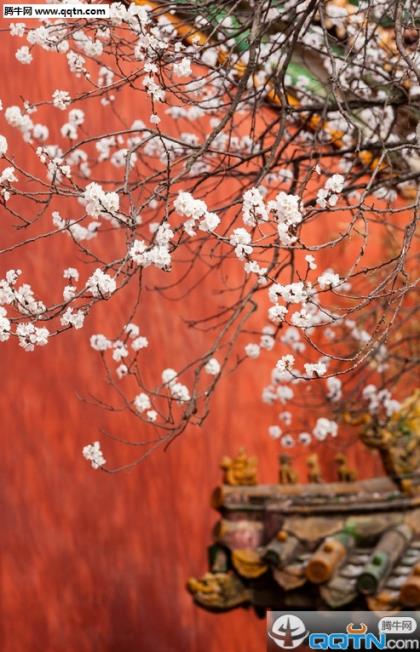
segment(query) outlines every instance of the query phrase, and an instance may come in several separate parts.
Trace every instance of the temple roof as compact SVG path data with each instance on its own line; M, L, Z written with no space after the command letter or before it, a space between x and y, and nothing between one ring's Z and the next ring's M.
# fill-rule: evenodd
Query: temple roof
M377 611L394 610L420 606L420 491L420 474L411 477L410 492L405 491L388 477L362 481L326 483L263 485L223 485L214 491L212 502L221 517L213 532L214 543L209 549L210 572L200 579L189 579L188 587L198 604L212 610L223 610L248 604L261 611L267 608L314 608L365 607Z
M237 457L222 459L223 484L213 492L212 505L222 516L213 531L213 544L209 549L209 572L199 579L191 578L187 586L198 604L211 610L225 610L241 605L252 605L259 611L288 607L310 609L349 607L383 611L420 607L420 389L407 399L383 428L370 419L366 420L362 438L367 445L380 450L388 476L357 482L355 469L350 468L343 452L336 455L338 482L323 482L321 466L315 452L307 457L308 484L298 484L290 455L280 454L279 485L257 484L257 462L242 450Z

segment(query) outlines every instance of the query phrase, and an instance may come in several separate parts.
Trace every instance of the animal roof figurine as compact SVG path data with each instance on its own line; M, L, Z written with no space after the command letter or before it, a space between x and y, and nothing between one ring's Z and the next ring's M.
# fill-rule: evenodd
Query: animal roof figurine
M225 484L234 486L235 485L251 485L256 484L257 462L256 458L247 457L245 450L241 448L237 457L231 459L230 457L224 457L221 462L220 467L224 473L223 480Z

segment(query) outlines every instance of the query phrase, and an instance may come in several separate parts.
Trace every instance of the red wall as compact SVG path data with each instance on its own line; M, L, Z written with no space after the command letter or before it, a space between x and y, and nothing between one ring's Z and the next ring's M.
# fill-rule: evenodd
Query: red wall
M87 345L89 333L100 331L113 335L113 316L107 312L106 330L99 309L90 319L86 329L57 338L46 348L27 354L14 343L1 344L2 452L0 456L1 564L0 648L2 652L237 652L264 651L263 623L250 612L240 610L217 617L195 607L184 588L187 577L201 574L206 568L206 549L216 515L209 507L210 492L220 479L218 464L223 454L233 454L241 444L260 459L260 477L269 482L276 479L278 445L265 435L278 409L261 408L260 395L272 364L268 360L255 367L250 361L220 386L212 415L202 430L190 429L165 453L159 452L130 473L111 475L92 471L81 455L82 446L96 438L103 425L123 435L133 435L138 427L126 416L113 417L77 399L76 392L97 391L102 385L102 373L97 355ZM3 33L1 37L2 86L1 97L5 106L16 103L21 93L33 101L49 95L56 88L71 90L73 85L64 63L35 50L36 67L15 64L13 51L23 43ZM149 328L163 340L155 355L156 369L174 365L186 349L195 349L194 332L180 331L176 323L169 320L167 305L154 300L141 320L144 335ZM52 245L46 243L21 251L17 260L36 289L56 282L49 275L69 249L71 243L64 238ZM358 448L352 455L365 476L373 467L374 454ZM126 452L105 442L105 454L111 459L126 459ZM18 133L10 149L22 156L25 148ZM95 116L105 129L110 127L106 114ZM202 292L202 303L212 301L208 285ZM0 277L9 266L0 258ZM0 132L4 131L4 118L0 116ZM2 242L9 241L9 234L3 232ZM64 119L55 112L52 120ZM188 298L182 309L188 313Z

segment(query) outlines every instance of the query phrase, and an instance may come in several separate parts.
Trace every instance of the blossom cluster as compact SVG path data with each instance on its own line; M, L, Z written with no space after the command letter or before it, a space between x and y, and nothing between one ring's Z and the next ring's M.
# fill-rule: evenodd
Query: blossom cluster
M87 460L91 462L91 468L98 469L106 464L106 461L103 455L99 441L95 441L94 443L84 446L82 451L83 457Z
M418 142L412 111L419 88L414 73L417 56L407 40L403 56L394 35L386 28L392 1L353 4L329 0L312 8L309 2L241 3L241 12L215 20L205 6L198 8L191 33L177 27L174 7L111 3L110 20L50 21L35 25L19 22L9 25L16 59L27 70L39 64L41 51L62 59L75 83L57 79L46 98L24 98L0 113L5 135L0 134L0 201L13 229L17 223L16 253L34 241L66 239L66 249L74 252L57 270L63 274L58 297L50 287L37 293L29 282L20 282L20 269L5 270L0 281L0 342L15 339L27 352L46 345L54 336L71 329L83 332L96 305L104 301L111 311L119 294L124 313L114 337L99 332L90 336L90 343L107 368L109 381L141 427L154 428L163 442L181 433L190 419L201 425L212 393L226 369L268 357L273 371L262 398L267 406L280 406L279 425L272 424L268 433L284 446L316 444L337 436L352 377L361 368L384 378L358 387L358 398L370 413L385 419L399 408L384 377L403 356L393 356L384 324L394 327L384 314L415 286L410 277L411 224L400 225L395 189L411 190L419 167ZM170 304L170 316L212 338L194 360L170 362L178 368L153 369L154 332L144 333L134 321L155 306L150 295ZM398 254L384 254L374 266L365 252L379 223ZM11 149L15 131L28 147L28 171ZM98 441L84 448L83 454L97 469L105 464ZM341 253L344 247L361 252L350 262ZM304 414L304 421L296 425L295 402ZM209 313L204 315L193 305L196 297ZM277 113L274 118L264 107L268 99ZM317 66L305 66L316 50ZM402 21L409 26L412 16L408 10Z

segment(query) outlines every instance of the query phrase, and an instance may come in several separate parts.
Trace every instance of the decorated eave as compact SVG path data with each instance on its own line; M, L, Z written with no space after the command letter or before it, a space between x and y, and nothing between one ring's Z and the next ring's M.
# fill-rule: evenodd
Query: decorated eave
M410 406L411 413L404 421L413 427L410 432L403 428L393 433L388 430L387 448L382 450L391 476L362 481L354 480L354 471L349 468L343 455L337 456L339 482L321 483L318 460L314 454L308 457L308 475L312 482L297 485L290 458L284 455L280 457L279 485L257 484L256 461L242 452L234 459L225 458L222 463L224 483L213 492L212 505L221 515L213 533L213 543L209 549L209 572L199 579L190 578L188 588L197 604L209 610L226 610L241 606L252 606L261 614L267 609L283 609L287 607L298 609L367 608L376 611L397 610L420 607L420 527L419 402L418 397ZM396 476L395 471L401 469L401 459L409 470L409 479Z

